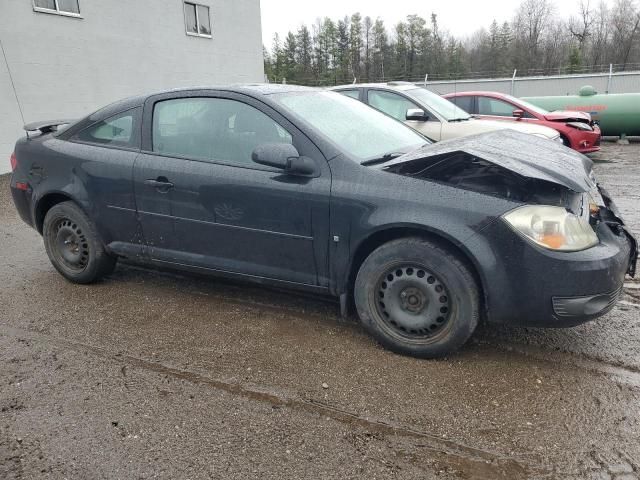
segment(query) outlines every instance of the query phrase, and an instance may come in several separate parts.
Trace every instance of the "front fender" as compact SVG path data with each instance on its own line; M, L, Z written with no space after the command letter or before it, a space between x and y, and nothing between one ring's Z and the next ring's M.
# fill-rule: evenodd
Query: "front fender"
M370 179L356 188L345 183L343 192L341 182L334 183L331 217L333 239L332 260L333 272L332 279L338 295L347 292L360 264L373 249L389 240L401 237L420 235L438 239L463 253L478 271L479 277L483 277L480 257L489 253L491 249L474 240L480 232L499 219L502 214L516 207L519 203L441 184L384 172L377 172L371 177L382 179L378 185Z

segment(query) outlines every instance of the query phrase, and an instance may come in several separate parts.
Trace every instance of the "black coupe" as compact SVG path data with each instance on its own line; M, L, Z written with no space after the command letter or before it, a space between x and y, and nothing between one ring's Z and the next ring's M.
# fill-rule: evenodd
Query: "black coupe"
M75 122L53 121L26 125L27 135L18 141L12 159L12 195L21 218L43 235L45 248L55 268L71 282L92 283L113 270L118 259L164 267L202 272L338 296L343 314L354 304L364 327L384 345L397 352L423 357L443 356L466 342L480 320L530 326L572 326L609 312L618 297L626 273L635 273L636 240L629 234L608 194L595 183L588 158L547 140L514 132L504 131L433 144L403 124L340 93L288 86L257 85L174 90L120 101Z

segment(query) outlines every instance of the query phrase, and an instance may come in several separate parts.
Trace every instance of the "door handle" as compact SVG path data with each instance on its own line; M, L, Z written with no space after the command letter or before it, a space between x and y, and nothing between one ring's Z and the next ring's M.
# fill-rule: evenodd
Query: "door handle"
M174 184L168 181L167 177L159 177L156 179L148 179L144 181L145 185L155 188L160 192L164 193L173 188Z

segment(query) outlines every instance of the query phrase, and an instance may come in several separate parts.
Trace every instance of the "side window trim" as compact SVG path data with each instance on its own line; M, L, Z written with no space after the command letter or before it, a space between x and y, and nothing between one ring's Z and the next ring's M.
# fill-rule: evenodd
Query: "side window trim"
M64 140L74 143L95 146L103 148L132 151L139 151L141 150L142 113L142 106L135 107L126 109L102 119L96 121L73 133L71 137ZM110 144L89 141L78 138L79 135L101 123L122 115L128 112L133 112L132 136L130 142L128 142L132 145Z

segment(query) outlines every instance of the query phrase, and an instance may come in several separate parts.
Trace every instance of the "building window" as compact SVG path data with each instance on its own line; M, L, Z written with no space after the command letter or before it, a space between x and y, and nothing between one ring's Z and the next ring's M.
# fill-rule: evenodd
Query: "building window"
M33 5L34 11L46 13L50 13L68 16L80 17L79 0L33 0Z
M211 32L210 11L208 6L198 4L189 2L184 2L184 6L186 30L187 35L198 36L209 38L212 37Z

